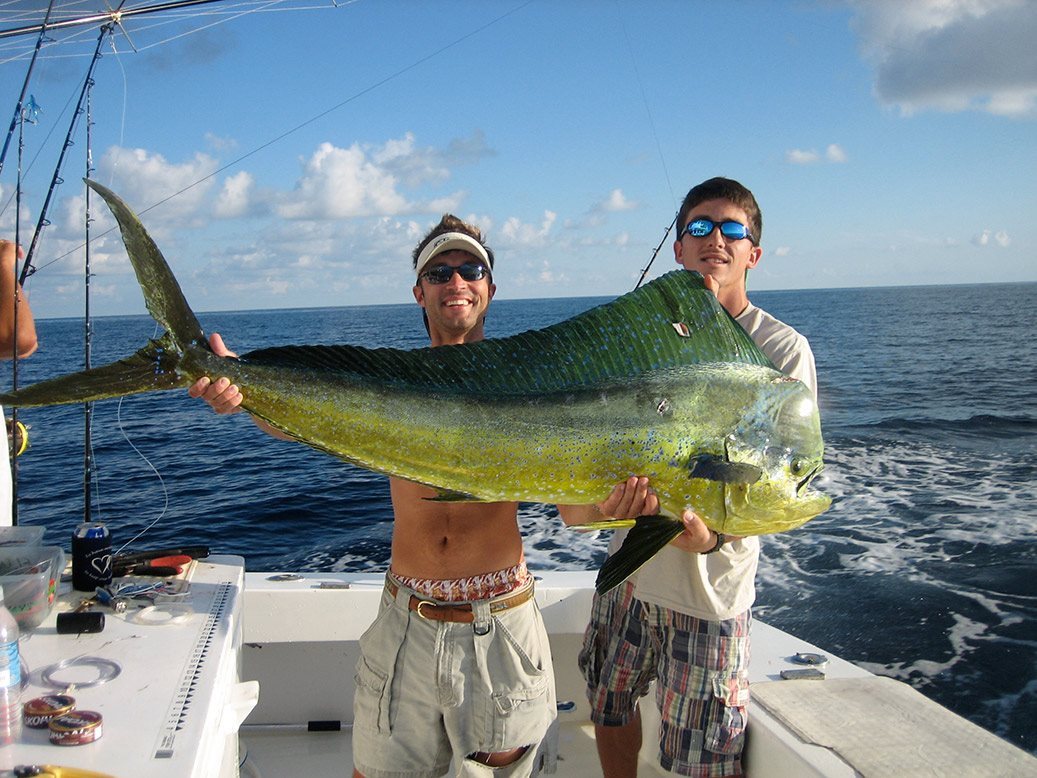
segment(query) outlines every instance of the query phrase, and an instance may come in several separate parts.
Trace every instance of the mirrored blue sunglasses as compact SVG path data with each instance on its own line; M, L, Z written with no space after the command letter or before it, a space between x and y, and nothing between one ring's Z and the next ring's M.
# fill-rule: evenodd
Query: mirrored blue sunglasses
M451 280L456 271L464 281L472 282L480 280L490 275L490 270L484 264L476 262L466 262L457 267L452 267L448 265L437 265L422 272L419 277L423 277L430 283L435 285L444 284Z
M683 231L694 237L705 237L710 235L718 226L722 235L729 240L752 239L752 234L746 225L736 221L715 222L709 219L702 218L691 221Z

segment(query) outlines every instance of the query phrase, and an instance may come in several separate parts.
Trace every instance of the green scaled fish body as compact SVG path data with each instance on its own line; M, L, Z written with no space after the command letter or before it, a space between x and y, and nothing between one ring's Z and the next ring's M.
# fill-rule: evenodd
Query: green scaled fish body
M826 509L831 500L808 486L822 467L823 448L817 405L806 386L779 373L707 290L698 275L678 270L616 300L553 327L473 344L406 351L345 346L282 347L259 350L233 360L215 356L164 259L134 213L108 189L88 181L113 209L150 311L167 332L128 359L103 367L43 382L0 397L0 402L23 406L89 401L135 393L189 386L201 376L227 376L241 388L248 411L303 442L365 468L435 487L441 500L516 501L581 504L601 502L615 485L633 474L649 476L660 501L662 516L590 525L595 528L634 525L622 549L609 560L599 576L599 590L616 585L681 532L680 513L691 507L714 530L740 536L781 531L798 526Z

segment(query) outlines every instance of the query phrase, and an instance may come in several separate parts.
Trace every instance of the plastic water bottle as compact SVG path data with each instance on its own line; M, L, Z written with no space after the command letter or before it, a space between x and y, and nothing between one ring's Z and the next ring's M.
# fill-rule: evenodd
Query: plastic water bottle
M17 622L4 603L2 586L0 586L0 746L11 744L20 738L22 723L21 688L21 666L19 650L19 630Z

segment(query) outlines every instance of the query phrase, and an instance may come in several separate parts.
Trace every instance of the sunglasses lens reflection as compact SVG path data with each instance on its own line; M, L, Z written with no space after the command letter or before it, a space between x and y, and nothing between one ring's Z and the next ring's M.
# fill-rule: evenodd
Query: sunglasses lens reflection
M694 237L705 237L711 234L715 228L719 227L723 236L728 239L738 240L750 237L750 232L746 226L736 221L725 221L719 224L708 219L697 219L688 224L685 232Z
M439 265L426 270L422 274L430 283L438 285L449 282L456 271L463 280L468 282L481 280L489 274L488 268L479 263L465 263L456 268L445 265Z

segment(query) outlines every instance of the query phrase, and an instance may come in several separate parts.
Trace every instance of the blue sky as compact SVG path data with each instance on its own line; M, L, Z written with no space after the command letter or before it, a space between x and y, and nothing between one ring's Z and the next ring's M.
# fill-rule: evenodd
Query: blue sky
M763 261L750 277L750 290L1037 280L1037 4L1026 0L941 0L854 2L358 2L228 0L192 10L128 18L97 65L92 96L94 177L114 189L143 217L197 311L410 302L410 249L447 210L482 225L499 258L495 278L500 299L617 294L632 288L690 186L716 174L737 178L754 191L764 211ZM57 31L40 56L29 90L42 109L37 124L24 124L22 242L29 242L97 35L93 27ZM83 308L83 177L86 143L81 122L39 246L29 290L37 316L80 315ZM106 210L94 198L92 309L99 315L144 312L140 294ZM0 39L0 126L7 130L35 38ZM17 135L0 174L0 234L14 235ZM43 3L0 2L0 30L28 23L16 11ZM652 277L675 267L669 235L652 267ZM103 3L81 0L69 12L92 10Z

